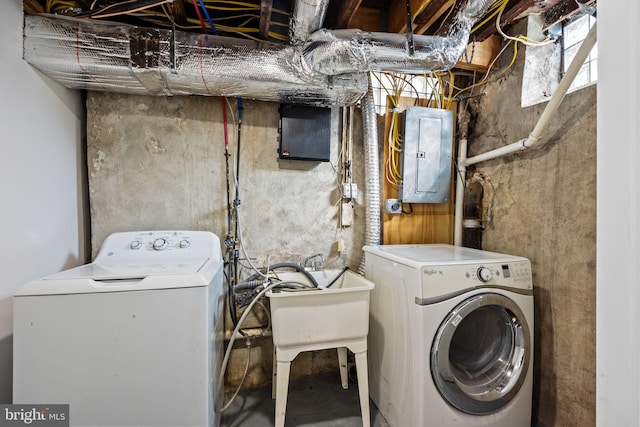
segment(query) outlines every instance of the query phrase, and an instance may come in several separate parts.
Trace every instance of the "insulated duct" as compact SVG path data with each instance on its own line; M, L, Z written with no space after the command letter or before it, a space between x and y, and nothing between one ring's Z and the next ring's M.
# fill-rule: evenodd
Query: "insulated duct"
M422 73L449 70L455 65L467 47L470 33L474 24L483 17L496 0L468 0L461 5L452 24L441 33L433 36L411 35L412 44L411 48L406 35L390 33L366 32L359 30L341 30L331 31L324 29L317 31L309 38L304 56L311 69L322 74L331 75L372 71L390 71L412 73Z
M24 60L67 87L72 88L154 95L195 95L241 97L267 101L323 105L353 105L363 96L367 87L367 75L359 74L330 76L309 72L297 47L176 31L143 28L95 21L38 15L25 17Z
M297 0L292 20L292 44L286 45L167 30L142 28L93 20L56 17L42 15L25 17L24 60L65 86L73 88L153 95L195 95L241 97L267 101L321 105L353 105L363 97L367 89L366 71L384 71L425 72L451 69L465 50L472 25L481 18L496 0L468 0L460 6L453 24L440 35L413 37L413 49L409 49L408 37L399 34L369 33L358 30L318 30L326 12L327 0L319 0L315 3Z
M365 245L376 245L380 244L381 219L380 204L379 158L377 120L376 109L373 94L371 80L369 80L367 93L364 98L362 104L365 176ZM364 275L365 271L365 259L363 256L357 272Z
M300 0L295 2L293 14L290 21L290 44L297 45L307 40L310 35L321 28L324 20L329 2L329 0L322 0L310 1Z

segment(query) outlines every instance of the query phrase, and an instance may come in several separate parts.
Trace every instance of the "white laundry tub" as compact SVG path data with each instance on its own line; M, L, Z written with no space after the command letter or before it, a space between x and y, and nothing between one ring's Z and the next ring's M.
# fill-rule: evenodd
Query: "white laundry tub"
M367 337L369 328L369 304L370 292L374 287L374 283L348 269L329 289L319 289L271 292L266 293L270 300L274 344L279 350L292 349L303 351L345 346L350 342L361 341ZM323 270L312 273L320 286L325 286L339 274L341 270ZM283 280L290 280L309 283L302 273L281 273L277 276Z

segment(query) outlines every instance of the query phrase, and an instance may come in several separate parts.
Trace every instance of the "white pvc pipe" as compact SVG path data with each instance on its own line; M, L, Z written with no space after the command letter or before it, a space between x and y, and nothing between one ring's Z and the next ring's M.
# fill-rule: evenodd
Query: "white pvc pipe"
M458 148L458 158L456 170L455 208L454 215L454 245L458 246L462 246L463 234L462 236L463 224L463 205L466 173L467 140L469 116L466 110L466 101L462 101L459 106L461 112L459 116L459 126L460 138Z
M466 132L461 138L459 143L458 170L460 174L456 188L454 228L454 245L462 245L463 225L462 226L463 215L464 183L466 177L466 167L478 163L500 157L504 155L525 150L539 143L542 133L557 110L578 73L597 41L597 23L594 23L571 63L567 71L561 80L556 91L548 103L529 136L516 142L475 156L470 158L466 158L467 147Z

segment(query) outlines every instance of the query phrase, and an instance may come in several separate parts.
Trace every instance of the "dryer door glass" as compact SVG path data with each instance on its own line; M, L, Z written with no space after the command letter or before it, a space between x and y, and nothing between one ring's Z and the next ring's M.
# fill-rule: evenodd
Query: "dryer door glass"
M438 390L451 405L464 412L477 415L495 412L508 403L518 391L524 381L530 359L530 333L521 310L512 300L502 295L491 293L486 293L474 296L462 302L451 311L440 327L435 337L431 354L431 371Z

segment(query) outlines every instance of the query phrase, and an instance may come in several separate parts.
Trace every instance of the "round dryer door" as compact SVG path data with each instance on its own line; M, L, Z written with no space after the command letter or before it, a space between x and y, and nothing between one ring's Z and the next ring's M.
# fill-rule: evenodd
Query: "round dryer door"
M435 336L431 353L431 372L437 388L444 399L453 406L463 412L476 415L493 413L507 404L518 392L525 378L530 360L530 332L521 309L510 299L502 295L493 293L485 293L473 296L457 305L442 323Z

